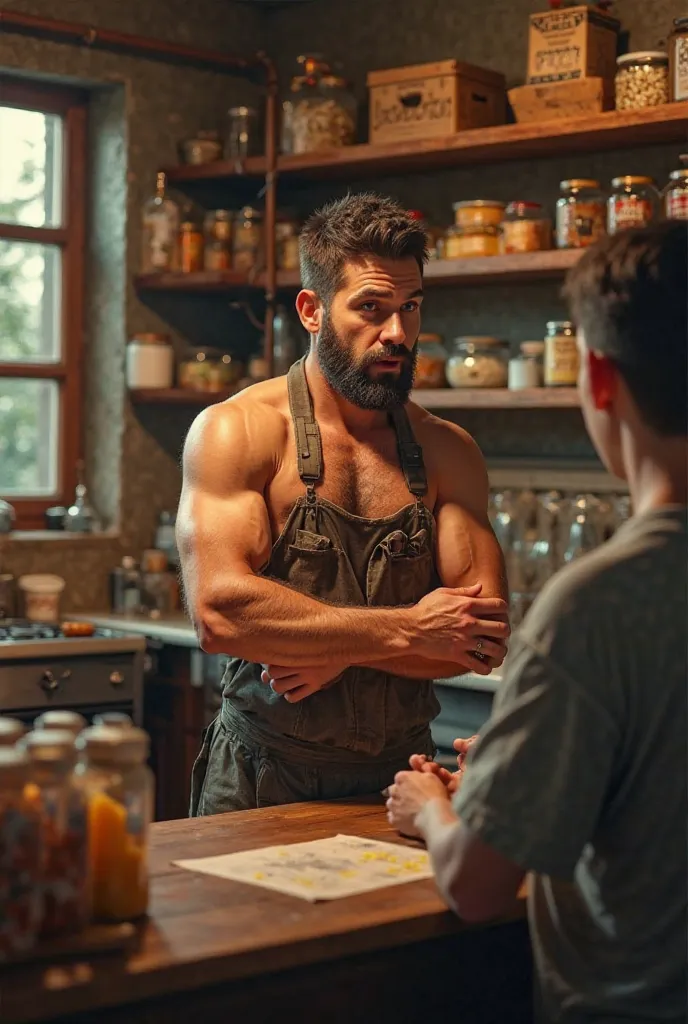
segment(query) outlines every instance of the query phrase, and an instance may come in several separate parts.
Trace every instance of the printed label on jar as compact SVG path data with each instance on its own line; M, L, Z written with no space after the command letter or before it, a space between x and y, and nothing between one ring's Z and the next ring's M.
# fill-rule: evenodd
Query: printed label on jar
M579 366L579 357L576 339L567 337L555 337L547 339L546 344L544 374L544 381L546 386L576 386Z
M668 219L677 220L688 220L688 191L677 191L674 193L668 193L666 201L666 215Z
M673 87L673 99L677 101L687 99L688 97L688 36L684 37L678 37L675 42L674 78Z
M164 212L147 214L144 223L144 227L148 234L149 255L151 266L157 269L164 269L169 267L171 260L171 253L173 241L173 226L170 222L169 216Z
M652 221L653 211L650 200L632 196L617 196L613 198L610 210L610 222L609 227L611 234L626 228L632 228L647 225Z
M605 209L603 203L593 203L582 202L565 204L557 209L557 244L559 248L570 248L585 247L591 245L605 233L606 227Z

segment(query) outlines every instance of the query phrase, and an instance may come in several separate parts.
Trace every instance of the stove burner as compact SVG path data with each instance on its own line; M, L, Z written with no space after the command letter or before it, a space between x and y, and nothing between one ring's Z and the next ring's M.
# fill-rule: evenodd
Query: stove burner
M60 626L52 623L34 622L24 619L0 619L0 642L47 640L66 640L74 638L65 637ZM93 636L103 638L117 635L114 631L106 629L95 629Z

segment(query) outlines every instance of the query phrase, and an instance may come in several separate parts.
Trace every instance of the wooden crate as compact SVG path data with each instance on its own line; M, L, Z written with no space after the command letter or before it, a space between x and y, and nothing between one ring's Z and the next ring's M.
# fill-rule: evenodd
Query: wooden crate
M416 140L452 134L463 130L503 124L506 118L506 96L504 76L490 70L452 60L369 72L367 82L370 93L369 142L373 144Z
M578 117L587 114L597 114L614 108L614 83L602 78L586 78L578 81L562 82L539 85L528 85L512 89L507 93L517 122L522 123L544 122L564 118Z
M527 84L542 84L551 82L568 81L590 77L600 77L610 81L614 78L616 67L617 39L620 22L595 7L581 5L530 15Z

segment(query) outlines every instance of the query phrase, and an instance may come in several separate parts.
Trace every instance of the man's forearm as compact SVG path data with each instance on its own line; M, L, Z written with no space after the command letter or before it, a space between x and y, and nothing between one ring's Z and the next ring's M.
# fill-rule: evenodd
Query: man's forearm
M423 657L419 655L411 655L404 657L394 656L384 660L378 660L368 663L364 666L392 674L418 680L450 678L468 673L471 670L458 663L439 661Z
M416 825L424 838L431 860L437 886L444 899L455 912L459 912L453 893L457 877L461 868L462 855L461 824L449 800L432 800L423 807L416 819Z

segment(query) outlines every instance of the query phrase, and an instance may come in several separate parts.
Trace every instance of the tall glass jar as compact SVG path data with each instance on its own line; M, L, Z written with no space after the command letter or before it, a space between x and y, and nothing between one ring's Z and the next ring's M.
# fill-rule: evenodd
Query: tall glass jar
M550 387L576 387L577 383L579 364L579 357L575 327L570 321L549 321L547 325L547 332L545 340L544 363L544 385Z
M662 51L644 51L626 54L617 58L617 70L615 78L615 103L618 110L641 109L669 102L669 55Z
M292 271L299 270L300 261L299 252L299 238L300 224L296 215L290 212L285 211L278 213L275 230L276 260L278 269Z
M228 127L225 145L225 159L241 162L259 152L257 128L257 111L253 108L246 106L236 106L229 109L228 114Z
M250 273L260 268L262 260L263 234L263 217L261 212L250 206L246 206L240 210L236 217L234 225L233 254L233 269L239 272Z
M156 193L145 202L142 213L142 226L143 230L141 272L145 274L175 271L179 269L179 243L180 205L167 193L167 182L165 173L159 172L156 179Z
M225 271L230 269L232 265L232 215L230 211L224 210L213 210L206 215L204 223L204 269L210 271Z
M623 176L612 179L612 192L608 200L608 233L613 234L624 229L646 226L656 219L659 206L659 194L653 179L645 176Z
M561 195L556 204L556 225L557 247L563 249L588 247L605 234L607 214L605 199L598 181L591 179L570 179L560 182Z
M680 101L688 99L688 16L682 16L674 20L672 32L668 40L670 65L670 93L672 101Z
M670 173L670 179L668 185L663 189L662 195L665 217L669 220L688 220L688 168L681 168Z
M25 792L29 776L29 759L24 751L3 747L0 751L0 962L13 955L27 952L33 947L38 936L41 920L41 897L40 888L41 866L40 828L38 812Z
M28 734L22 742L31 762L30 779L26 792L40 815L42 847L41 896L42 905L41 934L46 937L79 930L86 925L90 912L88 896L88 841L86 804L83 791L75 782L74 773L76 754L74 735L68 731L38 729Z
M295 154L327 150L353 144L356 130L356 101L349 84L345 79L333 74L329 65L317 56L311 55L297 58L305 73L292 78L289 98L284 101L282 109L282 150L286 153Z
M148 834L153 815L154 783L152 774L146 763L149 750L149 737L144 731L134 727L128 729L97 726L85 730L78 738L77 745L82 757L76 773L88 801L89 849L92 911L96 918L106 920L129 920L145 914L148 903Z

